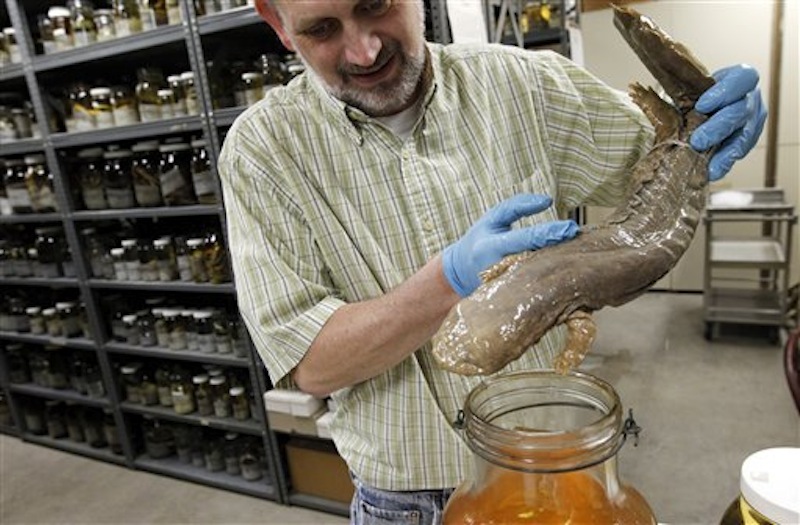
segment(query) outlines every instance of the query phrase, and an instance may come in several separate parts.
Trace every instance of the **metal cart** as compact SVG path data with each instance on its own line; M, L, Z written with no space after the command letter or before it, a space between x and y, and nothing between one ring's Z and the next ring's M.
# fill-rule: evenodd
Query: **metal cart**
M774 327L771 338L776 342L780 339L780 329L794 326L789 313L788 289L793 235L793 229L797 222L793 206L785 201L783 190L778 188L710 192L704 218L706 234L704 280L704 306L705 336L709 341L718 336L720 323L750 324Z

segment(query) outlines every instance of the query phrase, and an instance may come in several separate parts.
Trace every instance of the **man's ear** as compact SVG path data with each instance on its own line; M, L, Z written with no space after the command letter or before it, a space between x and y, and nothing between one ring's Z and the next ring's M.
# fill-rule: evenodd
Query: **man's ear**
M272 28L276 33L285 47L290 51L295 51L293 46L284 28L279 14L274 6L272 5L271 0L256 0L255 4L258 13Z

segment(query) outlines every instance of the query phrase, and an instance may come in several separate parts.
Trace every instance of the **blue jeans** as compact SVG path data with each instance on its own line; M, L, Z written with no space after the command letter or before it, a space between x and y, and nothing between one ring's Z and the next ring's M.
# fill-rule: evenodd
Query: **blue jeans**
M454 489L394 492L377 489L363 485L358 478L352 475L355 491L350 509L350 521L352 525L441 525L444 507Z

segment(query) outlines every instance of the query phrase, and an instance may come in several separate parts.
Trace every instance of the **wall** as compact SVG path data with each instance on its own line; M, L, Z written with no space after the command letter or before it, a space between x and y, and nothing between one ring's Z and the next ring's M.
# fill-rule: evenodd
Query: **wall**
M660 0L636 4L632 6L650 16L677 40L687 45L701 61L712 71L728 65L744 62L753 66L760 72L763 98L768 103L773 6L771 0L708 0L701 2L688 2L684 0ZM785 1L783 57L778 145L777 185L786 191L787 199L797 207L800 202L800 140L798 130L798 62L798 20L798 1ZM611 9L581 13L586 68L611 85L624 90L633 81L655 85L655 81L613 27ZM679 290L702 290L704 235L700 229L689 250L672 272L655 287ZM746 159L739 162L724 180L713 184L712 189L763 187L766 152L766 129L758 144ZM800 280L800 236L796 235L792 268L792 283ZM590 221L598 221L604 214L605 210L591 209L588 215Z

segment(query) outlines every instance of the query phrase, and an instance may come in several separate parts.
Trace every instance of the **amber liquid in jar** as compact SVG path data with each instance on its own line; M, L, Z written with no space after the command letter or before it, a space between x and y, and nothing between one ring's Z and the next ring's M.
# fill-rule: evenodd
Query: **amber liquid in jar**
M647 502L635 488L623 484L617 474L616 454L624 440L621 407L617 395L607 383L587 375L573 372L565 375L544 371L518 373L495 377L475 388L468 398L464 416L465 437L475 456L475 475L463 483L448 501L443 518L443 524L588 524L655 524L656 520Z

